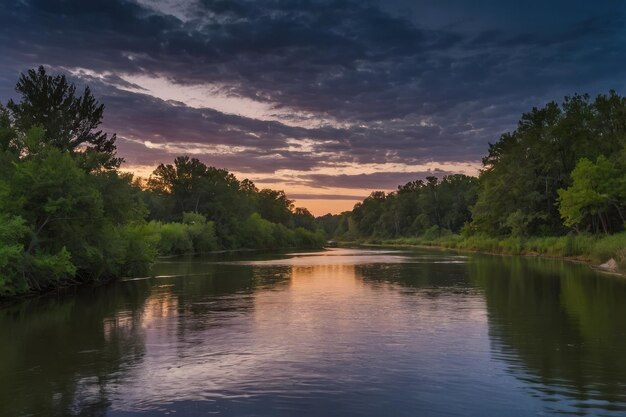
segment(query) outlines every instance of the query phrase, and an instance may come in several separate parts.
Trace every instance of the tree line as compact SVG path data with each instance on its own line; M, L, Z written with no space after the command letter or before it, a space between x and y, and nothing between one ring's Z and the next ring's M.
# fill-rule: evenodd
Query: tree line
M97 101L88 87L81 93L62 75L49 75L42 66L21 75L16 85L19 101L10 100L4 105L0 104L0 296L10 296L62 287L77 283L105 281L119 276L146 274L156 256L244 248L321 247L325 241L324 233L317 230L315 219L306 209L295 207L282 191L258 189L250 179L239 180L226 170L207 166L198 160L184 156L176 158L173 164L160 164L146 182L120 170L123 160L116 154L116 137L100 130L105 106Z
M463 237L484 236L492 238L558 236L570 234L613 234L624 230L626 210L626 99L612 91L591 99L589 95L575 95L565 98L561 104L552 102L523 114L515 130L502 135L496 143L490 145L478 177L451 175L439 179L432 177L407 183L391 193L376 191L348 212L320 217L317 222L332 237L344 240L420 237L427 240L460 233Z

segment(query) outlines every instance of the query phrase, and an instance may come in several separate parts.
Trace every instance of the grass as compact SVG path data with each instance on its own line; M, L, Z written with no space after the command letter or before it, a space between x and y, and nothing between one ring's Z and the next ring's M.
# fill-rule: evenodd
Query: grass
M626 232L605 236L584 234L576 235L572 234L558 237L531 237L525 238L517 237L497 238L479 235L465 237L458 235L449 235L431 239L416 237L399 238L390 240L384 240L377 242L388 245L429 246L500 254L519 255L536 255L554 257L570 258L592 263L602 263L612 258L616 260L621 271L626 271Z

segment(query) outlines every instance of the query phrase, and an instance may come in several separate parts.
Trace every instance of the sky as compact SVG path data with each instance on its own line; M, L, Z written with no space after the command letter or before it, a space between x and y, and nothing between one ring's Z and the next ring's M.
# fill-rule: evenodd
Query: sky
M43 64L50 73L64 73L80 87L88 85L106 107L103 129L117 133L118 154L125 159L124 169L146 178L158 164L186 154L254 181L259 188L283 189L291 199L318 215L348 210L373 190L390 191L411 180L454 173L477 174L489 143L496 142L502 133L513 130L522 112L574 93L626 93L626 1L528 0L522 1L470 0L332 0L0 0L0 102L16 97L14 87L20 73Z

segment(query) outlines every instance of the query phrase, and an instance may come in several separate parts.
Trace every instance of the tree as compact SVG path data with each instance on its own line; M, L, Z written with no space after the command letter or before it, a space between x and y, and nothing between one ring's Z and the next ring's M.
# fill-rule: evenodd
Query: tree
M376 224L379 220L382 214L385 201L388 197L384 191L374 191L361 203L357 203L352 211L351 217L358 229L358 234L362 237L374 237L376 229Z
M9 101L6 108L0 105L0 296L24 293L28 291L62 287L79 281L92 282L119 276L130 271L145 271L155 255L156 240L154 235L145 225L146 208L142 201L142 193L130 174L121 174L116 170L121 160L115 157L115 134L111 137L99 130L104 107L98 104L87 87L82 97L77 95L75 87L62 76L48 76L43 68L22 75L15 89L22 95L20 103Z
M95 99L88 86L81 95L77 95L75 86L67 81L65 75L49 76L42 65L36 70L32 69L21 75L15 89L22 96L18 104L10 99L7 105L17 130L25 132L37 125L45 130L44 142L64 152L77 153L83 155L85 166L90 169L110 169L119 167L123 159L116 157L116 134L110 135L99 130L103 118L104 106Z
M174 159L174 165L170 164L160 164L154 171L148 182L148 186L152 191L162 194L168 194L172 196L176 202L177 210L181 217L184 212L198 211L198 207L203 197L203 190L201 186L201 180L206 174L207 170L207 166L195 158L190 158L187 156L181 156Z
M483 169L480 175L480 190L477 203L472 210L472 227L480 232L492 235L507 235L515 229L515 233L525 235L559 234L565 232L562 217L557 204L559 189L567 189L572 183L571 173L576 166L577 161L583 158L593 161L601 155L611 158L623 148L626 137L626 100L612 91L605 95L599 95L592 101L588 95L575 95L565 98L561 105L552 102L523 114L515 131L502 135L498 142L489 146L489 155L483 159ZM617 212L611 211L610 216L615 223Z
M316 230L315 217L310 213L308 209L300 207L296 207L293 213L293 219L294 227L298 228L299 227L303 228L307 230L314 231Z
M0 152L18 158L23 145L20 142L18 132L12 124L9 112L5 107L0 104Z
M257 196L257 201L258 211L261 217L271 222L286 225L286 226L290 224L292 214L291 211L293 207L293 201L288 199L283 191L268 189L262 189Z
M461 228L467 223L471 221L471 213L470 209L475 203L477 198L478 184L477 178L461 174L447 175L442 179L438 186L439 190L439 201L442 211L441 217L442 227L456 233L460 232Z
M609 233L615 226L611 223L610 211L614 210L618 215L623 227L624 219L621 206L626 200L626 171L620 170L618 166L602 155L597 158L595 163L586 158L580 159L572 173L572 185L566 189L559 189L559 209L566 226L577 228L585 224L597 233L600 229L605 233Z

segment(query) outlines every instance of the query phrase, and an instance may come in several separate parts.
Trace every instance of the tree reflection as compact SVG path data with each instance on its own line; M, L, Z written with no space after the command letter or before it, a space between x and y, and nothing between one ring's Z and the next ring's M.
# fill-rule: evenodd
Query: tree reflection
M155 267L156 278L123 282L96 289L82 289L70 294L28 300L0 309L0 328L3 332L0 353L0 415L14 416L23 415L61 416L78 415L104 415L116 390L146 360L146 343L175 344L179 338L221 324L215 313L229 310L247 313L254 307L252 297L239 296L234 303L231 294L252 294L256 286L277 285L289 279L285 271L273 271L268 276L254 271L252 267L222 268L217 279L214 265L173 260Z
M0 414L9 416L28 415L102 415L108 404L108 386L115 383L124 377L125 370L141 360L144 352L143 333L139 330L141 326L141 307L148 293L145 282L132 286L113 286L96 290L81 290L79 294L31 300L0 310L0 327L3 332L3 340L0 344ZM122 312L126 318L122 321L116 319Z
M571 409L561 411L583 410L589 407L620 409L626 407L626 362L622 359L626 353L626 311L626 284L624 280L591 271L586 266L557 261L514 257L484 257L477 257L469 265L470 281L484 289L489 316L490 332L496 355L510 363L510 371L527 382L548 402L557 397L571 398Z

